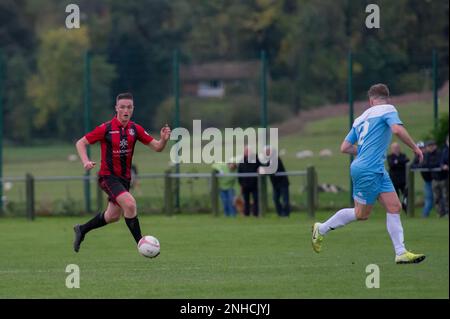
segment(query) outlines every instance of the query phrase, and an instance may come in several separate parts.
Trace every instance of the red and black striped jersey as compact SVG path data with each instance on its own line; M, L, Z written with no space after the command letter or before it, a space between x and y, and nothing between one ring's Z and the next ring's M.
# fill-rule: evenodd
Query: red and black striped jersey
M111 121L103 123L84 136L90 144L100 141L101 145L101 166L98 175L102 176L109 175L114 175L129 180L131 179L131 171L132 159L135 145L137 140L146 145L147 145L154 139L151 135L147 133L143 127L131 121L124 127L115 116Z

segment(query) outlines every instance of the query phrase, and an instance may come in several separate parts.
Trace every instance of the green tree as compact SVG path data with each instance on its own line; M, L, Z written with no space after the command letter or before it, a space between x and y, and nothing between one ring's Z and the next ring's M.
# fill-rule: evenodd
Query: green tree
M436 48L440 54L441 63L440 80L441 85L448 77L448 61L448 46L448 17L448 1L396 0L397 1L382 0L377 3L381 11L381 29L366 29L362 23L366 15L364 8L370 1L355 2L351 0L352 10L351 27L352 47L355 54L355 60L362 68L362 72L355 75L354 87L357 97L365 97L365 92L370 85L376 82L384 82L388 84L394 94L412 91L419 91L425 89L430 89L432 49Z
M3 55L5 68L5 72L3 81L4 117L4 136L9 140L16 142L28 142L31 136L31 119L33 115L29 108L25 93L26 81L32 72L33 53L35 46L35 38L33 32L33 26L29 18L25 13L25 1L21 0L16 1L10 0L0 1L0 49Z
M348 47L345 26L346 19L344 1L334 1L318 0L316 1L297 1L296 10L287 15L286 20L281 22L281 27L284 35L281 41L281 45L276 60L278 64L274 67L279 69L280 79L287 78L294 88L290 90L293 94L294 111L317 105L344 99L346 78L346 59Z
M44 136L58 137L67 140L71 140L83 134L83 106L84 54L90 47L87 28L81 28L76 30L58 29L46 31L42 36L37 58L37 73L28 82L27 91L36 111L34 122L36 129ZM106 102L110 101L109 86L114 77L114 68L108 64L102 56L93 56L92 72L93 76L92 87L94 106L93 113L103 119L105 113L111 112L111 109L107 107Z
M449 115L450 114L446 113L440 116L437 127L433 129L426 135L424 139L427 140L432 140L436 141L437 144L441 146L445 144L446 138L448 137L449 133Z
M126 91L132 92L134 97L136 106L134 116L137 121L148 127L152 126L159 127L162 123L154 123L154 116L158 106L172 91L172 57L174 49L180 46L185 29L184 19L179 19L182 13L190 10L188 4L179 0L172 1L156 0L126 1L116 0L110 0L111 29L108 45L108 61L116 66L117 78L112 84L112 90L115 94ZM181 11L176 13L175 8Z
M64 27L66 1L52 0L1 0L0 8L0 46L6 57L5 108L5 135L8 139L24 142L32 136L55 136L69 140L82 132L83 56L86 49L92 49L92 92L94 113L102 120L111 117L115 94L125 91L133 92L137 104L135 119L149 126L159 127L154 118L162 102L172 95L172 56L174 49L180 49L183 63L199 63L214 60L239 60L258 59L260 50L265 49L268 53L270 79L269 96L274 102L290 106L293 111L346 100L347 54L350 48L354 54L354 98L364 98L367 87L376 82L387 82L394 94L431 88L431 51L437 49L439 57L439 85L448 80L448 24L449 2L445 0L381 0L377 2L381 10L381 29L367 29L364 24L367 14L364 9L372 0L256 0L246 1L224 0L97 0L79 0L82 30L58 29Z

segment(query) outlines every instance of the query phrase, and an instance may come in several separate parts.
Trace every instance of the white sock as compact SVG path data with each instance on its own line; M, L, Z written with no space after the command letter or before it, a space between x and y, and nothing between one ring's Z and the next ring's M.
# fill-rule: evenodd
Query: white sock
M399 213L387 213L387 229L393 243L396 255L398 256L406 252L406 249L404 243L403 227L402 226Z
M320 235L324 235L331 230L333 230L344 226L347 224L352 222L356 220L356 216L355 213L354 208L344 208L346 209L341 209L325 222L320 225L319 230Z

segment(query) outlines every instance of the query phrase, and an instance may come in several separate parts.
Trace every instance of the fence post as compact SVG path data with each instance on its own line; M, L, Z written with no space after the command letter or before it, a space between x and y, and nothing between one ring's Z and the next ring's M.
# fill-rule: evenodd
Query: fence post
M34 178L31 174L27 173L26 176L26 208L27 218L31 220L34 220L35 216L35 208L34 187Z
M87 51L86 50L84 58L84 108L84 127L85 133L90 131L91 104L92 100L91 96L91 71L92 57L91 52ZM85 174L84 185L85 209L87 213L91 213L91 195L90 174L90 170L86 170ZM90 158L90 147L89 144L86 148L88 158Z
M310 166L308 167L307 168L307 208L308 216L312 218L314 218L315 214L315 209L318 203L317 202L317 177L316 172L314 166Z
M413 170L411 170L411 164L407 165L406 175L407 185L407 215L410 217L414 217L415 213L415 175Z
M101 212L103 208L103 192L101 188L99 183L97 183L97 212Z
M439 120L439 112L438 114L439 106L438 85L438 58L436 49L433 49L432 58L432 65L433 73L432 71L433 79L433 94L434 124L434 129L436 130L438 126Z
M219 215L219 203L218 199L219 195L219 191L218 182L217 171L213 170L211 174L211 203L212 211L216 217L217 216Z
M261 216L267 213L267 193L266 180L266 176L263 174L258 174L257 181L258 179L258 186L257 184L258 190L258 202L259 210L258 214Z
M171 171L172 170L167 170L165 173L165 194L164 198L165 204L165 212L168 216L173 214L173 209L172 190L172 178L170 177Z
M266 214L269 210L269 205L267 199L267 176L269 176L265 174L261 175L261 174L257 177L259 177L258 184L259 189L258 192L259 203L260 203L259 207L261 211L261 214Z
M319 201L318 184L318 175L317 171L313 166L314 170L314 175L313 173L314 179L313 197L314 199L314 209L317 209L319 206Z

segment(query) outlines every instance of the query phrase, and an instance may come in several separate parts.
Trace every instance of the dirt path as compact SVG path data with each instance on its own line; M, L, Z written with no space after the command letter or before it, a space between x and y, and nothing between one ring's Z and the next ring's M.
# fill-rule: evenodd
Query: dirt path
M277 125L276 123L273 127L278 127L280 136L288 135L302 131L307 123L329 117L334 117L347 115L349 111L348 103L339 103L341 104L327 105L314 109L301 112L296 116L289 120ZM428 101L432 104L433 98L431 90L426 92L416 93L410 93L391 97L391 103L395 105L407 104L413 102ZM356 101L354 104L354 110L355 118L364 112L367 106L367 101ZM439 91L439 96L441 97L449 95L449 82L447 81L443 87Z

